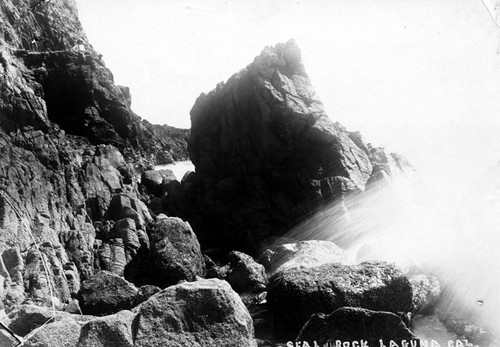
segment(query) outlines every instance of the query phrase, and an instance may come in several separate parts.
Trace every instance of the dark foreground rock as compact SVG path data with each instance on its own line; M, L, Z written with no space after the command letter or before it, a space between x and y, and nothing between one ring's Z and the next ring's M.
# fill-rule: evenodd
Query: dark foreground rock
M231 288L227 282L216 279L210 279L195 282L178 284L167 288L138 307L138 313L135 323L137 330L135 337L135 346L170 346L174 347L195 346L213 347L256 346L254 338L254 331L250 315L239 297Z
M276 274L270 280L268 292L268 300L271 306L275 311L279 320L287 324L291 328L298 331L313 313L324 313L328 314L339 308L346 306L359 307L377 311L387 311L395 313L410 311L412 306L412 288L410 282L396 266L383 262L367 262L357 265L327 264L309 268L292 268Z
M365 309L349 307L343 307L327 315L321 313L313 314L302 329L296 340L299 341L309 341L312 346L315 340L320 346L330 341L334 346L336 341L366 341L369 346L380 346L380 340L384 340L388 347L391 340L401 346L402 341L418 340L417 338L406 326L401 319L396 314L388 312L378 312Z
M136 263L130 265L130 269L127 273L129 277L134 283L155 285L162 288L175 284L182 280L193 281L199 276L205 276L205 262L196 236L188 223L176 217L171 217L161 216L152 227L150 234L151 236L151 247L150 252L138 259Z
M427 276L422 274L420 275L416 275L409 278L412 288L413 293L412 306L412 314L427 314L432 313L439 299L441 293L440 284L437 278L432 276Z
M82 286L78 294L82 311L85 314L101 316L112 314L125 309L130 309L134 307L138 290L135 286L118 276L109 272L103 271L82 282Z
M266 289L267 281L267 276L265 272L264 266L254 261L254 259L250 256L241 252L235 251L231 251L228 257L229 263L229 268L225 277L226 281L228 281L234 290L239 293L246 292L260 292Z
M51 323L36 331L30 338L26 340L23 346L32 347L74 347L78 345L81 328L81 324L70 318L67 319Z

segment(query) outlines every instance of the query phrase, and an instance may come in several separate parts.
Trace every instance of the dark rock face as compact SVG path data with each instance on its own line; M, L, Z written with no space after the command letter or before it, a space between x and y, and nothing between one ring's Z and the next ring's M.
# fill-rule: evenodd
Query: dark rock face
M234 290L239 293L246 292L260 292L266 289L267 281L267 276L265 272L264 266L255 262L252 257L241 252L235 251L231 251L228 257L229 262L228 271L224 279L229 283Z
M81 307L84 314L95 315L99 316L112 314L125 309L130 309L134 307L138 290L135 286L118 276L108 272L103 271L91 277L82 283L82 286L78 294Z
M135 322L137 329L135 337L135 347L168 345L173 347L194 346L220 347L241 346L256 347L252 322L250 315L239 297L226 282L215 279L211 279L188 283L184 283L169 287L139 306L137 310L138 314Z
M432 312L438 300L441 293L440 284L436 277L423 275L416 275L409 278L412 287L413 293L412 312L416 314L427 314Z
M69 51L59 51L55 52L31 52L18 54L30 70L34 71L35 80L42 88L43 98L47 106L47 115L49 120L57 124L69 134L84 136L93 144L111 144L123 150L128 148L141 153L151 162L161 164L174 162L169 152L173 149L168 143L143 124L141 118L131 111L127 93L123 94L123 88L115 85L113 81L113 76L102 60L89 52L84 55Z
M268 300L280 319L287 323L292 328L299 329L313 313L330 313L339 308L345 306L359 307L377 311L402 312L410 312L412 305L412 288L410 282L396 266L382 262L367 262L357 265L327 264L309 268L291 268L278 273L271 278L268 288Z
M173 127L166 125L153 125L145 120L143 120L143 124L148 128L158 137L165 141L170 148L169 152L164 154L166 159L162 162L157 156L157 161L159 165L163 164L167 164L171 162L169 158L176 161L182 161L189 160L188 144L190 136L190 129L181 129Z
M205 272L204 260L196 237L188 223L174 217L168 217L158 221L152 232L152 256L158 284L161 288L176 283L181 280L193 281L197 276L203 276Z
M140 285L145 284L151 284L163 288L176 283L182 280L193 281L199 276L205 276L205 262L197 239L189 224L176 217L172 217L160 216L150 230L151 242L150 250L137 258L128 267L125 276L135 283Z
M65 312L53 311L50 308L31 305L21 305L9 313L6 319L2 319L2 322L12 330L16 334L20 336L24 336L31 332L34 329L46 323L51 319L53 323L62 322L69 322L74 321L79 323L90 320L94 317L89 316L73 315Z
M372 171L372 167L367 155L349 137L348 133L329 120L315 92L300 60L300 51L293 41L266 48L250 65L208 94L202 94L197 100L191 111L192 125L190 147L191 158L196 167L198 185L193 198L196 203L188 219L201 236L207 233L240 249L250 248L272 234L276 234L313 211L323 202L336 198L349 191L363 189Z
M362 340L367 341L368 346L380 346L379 340L383 340L388 346L390 339L399 345L403 341L417 340L417 338L406 326L401 319L396 314L388 312L377 312L359 308L347 307L343 307L327 315L320 313L312 315L303 328L296 340L299 341L316 341L320 346L330 341L358 341Z
M139 288L136 300L136 305L137 305L145 301L155 294L160 292L161 288L151 285L144 285Z

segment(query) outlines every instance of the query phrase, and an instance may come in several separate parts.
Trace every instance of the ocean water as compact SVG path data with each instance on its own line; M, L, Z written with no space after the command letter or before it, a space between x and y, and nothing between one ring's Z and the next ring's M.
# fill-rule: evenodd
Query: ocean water
M185 174L189 171L195 171L195 169L194 164L190 161L181 161L173 163L172 164L160 165L154 167L155 170L162 170L167 169L172 170L174 174L178 181L181 181Z

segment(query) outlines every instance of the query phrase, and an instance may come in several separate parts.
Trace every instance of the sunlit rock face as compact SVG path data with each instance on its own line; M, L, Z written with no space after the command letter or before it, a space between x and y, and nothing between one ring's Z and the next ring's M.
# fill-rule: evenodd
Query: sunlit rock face
M199 97L191 111L192 127L191 131L190 154L196 169L199 185L196 195L197 205L192 216L194 224L199 226L196 216L202 216L206 226L201 234L207 232L217 238L239 246L255 247L264 238L277 234L317 209L323 202L338 198L348 191L363 190L373 168L366 153L353 143L347 131L329 119L320 100L317 96L301 61L301 51L291 39L288 43L266 48L249 66L233 76L225 83L219 84L215 90Z

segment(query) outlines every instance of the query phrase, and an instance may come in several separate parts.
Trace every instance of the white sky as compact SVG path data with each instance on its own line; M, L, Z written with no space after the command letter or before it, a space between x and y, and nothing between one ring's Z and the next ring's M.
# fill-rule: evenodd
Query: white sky
M152 122L188 128L190 124L189 112L198 95L213 89L218 82L225 80L251 62L265 46L295 38L302 50L305 66L332 120L341 122L350 130L360 130L368 141L407 155L413 162L441 166L444 157L454 165L470 167L471 162L490 163L500 157L500 57L497 53L500 34L490 15L480 0L392 0L340 1L320 0L309 1L275 0L242 1L204 0L175 1L157 0L78 0L80 17L89 38L95 49L103 54L108 67L114 72L116 83L131 87L133 108L140 116Z

